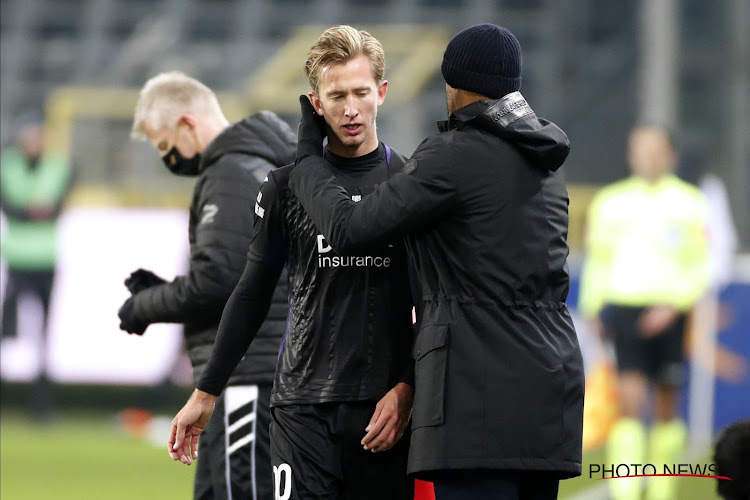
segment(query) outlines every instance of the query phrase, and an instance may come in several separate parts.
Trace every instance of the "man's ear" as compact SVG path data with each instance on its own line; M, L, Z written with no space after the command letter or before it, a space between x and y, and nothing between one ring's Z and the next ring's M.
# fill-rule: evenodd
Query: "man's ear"
M189 128L194 129L197 125L197 121L194 115L193 115L186 113L180 116L178 121L187 125Z
M378 87L378 106L382 105L384 102L387 90L388 85L388 81L387 80L383 80Z
M323 116L323 109L321 105L320 100L315 92L309 92L308 94L308 98L309 98L313 107L319 116Z

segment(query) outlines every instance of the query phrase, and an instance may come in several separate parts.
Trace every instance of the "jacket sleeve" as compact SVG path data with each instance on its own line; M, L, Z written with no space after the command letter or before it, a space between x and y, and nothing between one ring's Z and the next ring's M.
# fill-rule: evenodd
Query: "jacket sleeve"
M3 152L0 162L0 210L9 218L17 220L26 221L31 220L28 210L28 204L23 202L18 196L14 196L14 180L18 177L13 175L18 169L11 165L13 162L13 155L5 152Z
M77 177L75 165L72 165L67 172L65 178L61 191L52 208L52 213L49 219L56 219L59 217L75 183Z
M383 244L401 237L410 231L424 227L440 219L456 202L456 184L452 178L455 171L445 148L445 144L437 135L425 140L406 164L402 172L396 174L359 202L352 201L335 177L333 171L325 159L313 156L306 156L298 160L290 179L290 188L297 197L318 228L322 231L331 246L338 251L349 251L369 244Z
M21 207L8 202L7 197L3 195L0 195L0 210L5 213L7 217L17 220L24 221L32 220L26 207Z
M269 180L262 186L255 209L254 235L243 274L224 309L211 356L197 388L218 396L225 386L232 372L242 358L255 337L270 308L274 292L285 263L288 250L287 240L283 227L281 213L273 182L269 175Z
M249 228L252 224L252 204L260 184L251 176L240 177L233 175L231 165L217 163L199 181L198 193L191 217L195 218L194 240L191 244L191 252L188 275L179 276L170 282L147 289L134 296L136 317L143 322L173 322L182 323L192 318L213 314L218 317L241 275L248 243Z
M613 239L609 232L613 226L605 218L607 190L597 194L592 201L588 211L585 232L585 258L581 274L578 307L585 318L592 318L597 317L604 303L611 265L612 250L611 246Z
M248 260L242 276L224 309L212 353L197 388L210 394L219 395L226 385L232 373L243 357L255 337L269 310L272 300L274 290L284 265L279 266Z
M679 263L683 269L681 286L676 289L673 299L675 308L685 312L691 309L707 290L710 280L710 268L707 217L707 203L703 194L697 191L691 196L692 204L684 210L689 216L682 231L684 235L684 243L678 257Z

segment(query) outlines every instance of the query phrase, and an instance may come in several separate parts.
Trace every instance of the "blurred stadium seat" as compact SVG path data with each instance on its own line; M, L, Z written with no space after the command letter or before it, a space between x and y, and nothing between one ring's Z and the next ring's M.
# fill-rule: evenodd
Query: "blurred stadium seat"
M489 21L510 26L524 46L523 92L540 114L558 121L572 138L573 150L566 169L571 183L600 184L617 179L627 173L622 155L626 133L636 116L638 3L623 1L602 3L594 0L549 1L487 0L381 0L376 2L351 0L253 0L2 0L0 29L3 52L1 77L0 142L8 143L10 119L23 109L41 105L59 85L136 89L152 74L165 69L182 69L216 89L236 93L252 107L274 108L292 123L296 123L295 99L283 98L305 88L300 60L290 57L290 42L303 48L317 28L343 22L374 29L384 40L389 58L388 77L392 79L391 96L381 112L381 136L395 147L408 155L444 115L443 87L438 69L441 42L459 29L474 22ZM726 50L729 7L714 8L699 0L680 1L683 52L680 87L681 133L692 147L703 149L711 159L727 147L725 134L712 132L727 125L720 118L723 108L712 104L710 96L722 93L719 75L726 71L721 58L711 56ZM291 92L268 92L277 82L279 65L283 65L285 75L296 75L300 87ZM81 127L81 143L100 143L102 130L87 132ZM77 161L86 173L86 162L97 163L98 156L87 150ZM386 35L397 30L403 24L415 41ZM125 126L111 126L113 139L122 142ZM100 182L85 175L78 180L84 184ZM409 74L417 74L420 85L410 85ZM435 47L422 52L412 50L429 45L432 39ZM734 198L749 188L734 187ZM413 62L400 64L407 53ZM138 150L138 146L122 144L122 148Z

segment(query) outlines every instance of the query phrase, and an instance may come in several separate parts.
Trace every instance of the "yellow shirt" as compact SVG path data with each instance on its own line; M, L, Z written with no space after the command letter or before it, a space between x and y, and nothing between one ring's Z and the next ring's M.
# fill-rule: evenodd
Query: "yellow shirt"
M596 316L604 304L631 306L647 306L659 304L670 304L682 311L687 311L705 291L709 280L708 243L706 231L706 201L698 189L672 175L666 175L653 184L633 176L604 188L594 198L589 210L586 240L586 258L582 273L578 307L586 317Z

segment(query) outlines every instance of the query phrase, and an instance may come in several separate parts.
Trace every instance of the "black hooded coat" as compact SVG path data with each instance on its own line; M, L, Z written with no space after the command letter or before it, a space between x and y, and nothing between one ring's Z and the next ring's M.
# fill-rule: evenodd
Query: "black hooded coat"
M224 306L234 289L244 269L253 232L254 206L260 187L269 172L293 161L296 142L295 133L279 117L269 111L263 111L232 124L218 135L203 151L190 209L189 228L190 260L188 273L169 282L146 289L134 296L134 309L137 319L150 322L184 323L185 340L192 366L195 384L199 380L211 353ZM284 334L288 307L286 279L281 279L275 291L272 305L255 341L229 379L228 385L273 383L280 342Z

